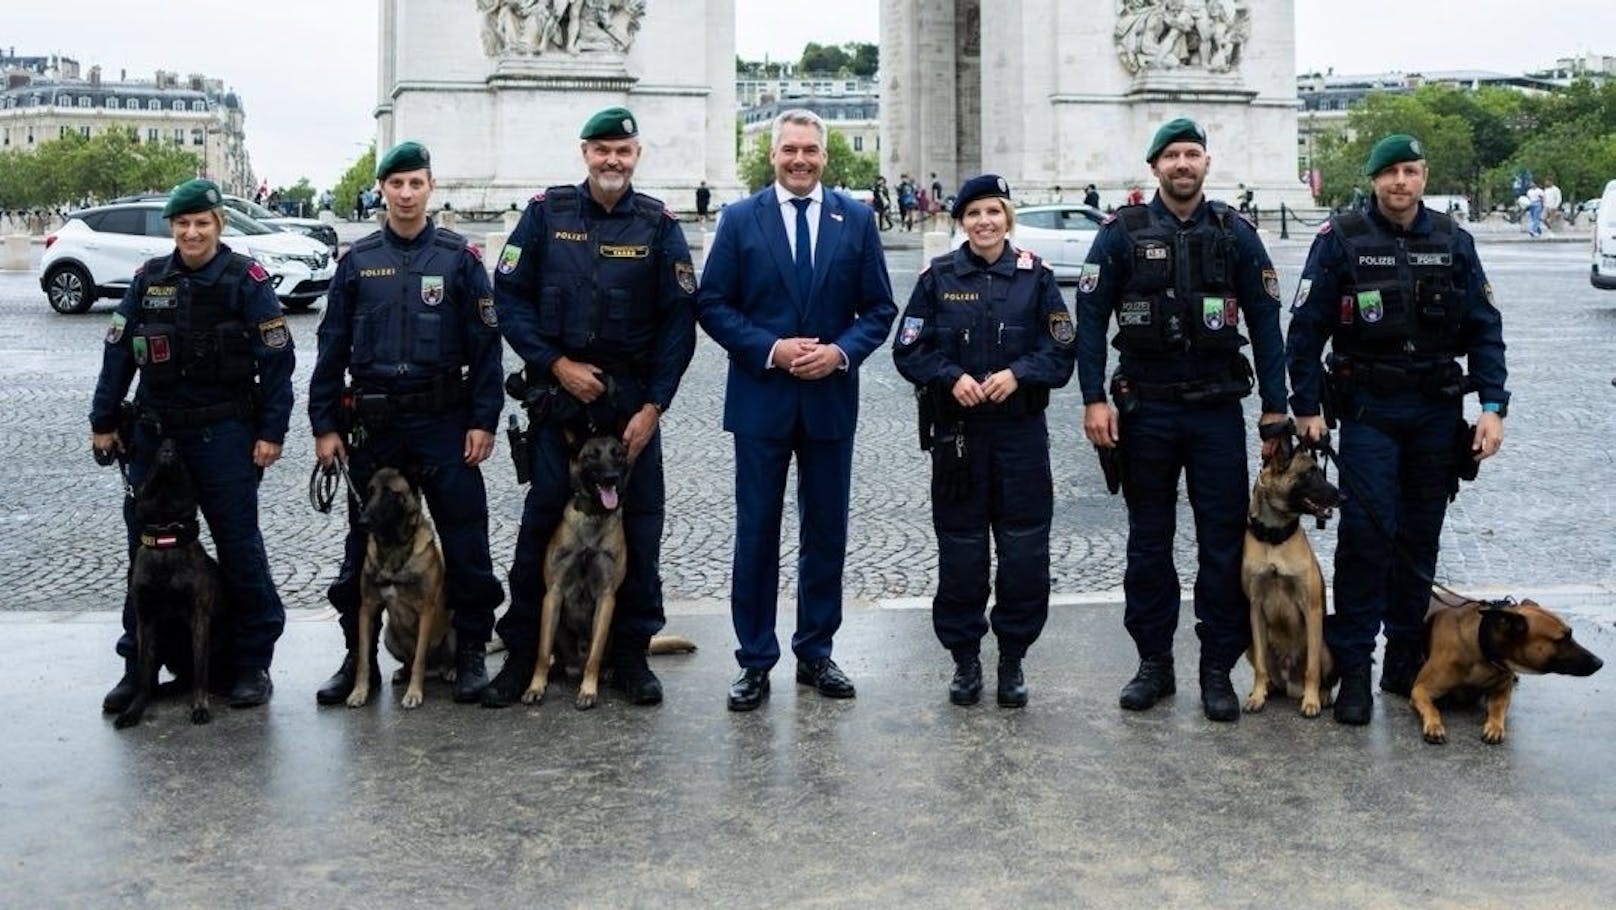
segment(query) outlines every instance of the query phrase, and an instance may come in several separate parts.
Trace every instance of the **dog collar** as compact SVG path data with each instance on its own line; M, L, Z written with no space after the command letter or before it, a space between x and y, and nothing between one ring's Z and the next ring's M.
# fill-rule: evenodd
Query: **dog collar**
M194 520L143 526L139 538L141 547L153 549L168 549L182 547L194 542L198 539L200 528L198 522Z
M1293 518L1285 524L1276 528L1261 523L1256 516L1248 516L1248 528L1252 535L1261 542L1271 545L1279 545L1292 537L1299 529L1300 525L1299 518Z

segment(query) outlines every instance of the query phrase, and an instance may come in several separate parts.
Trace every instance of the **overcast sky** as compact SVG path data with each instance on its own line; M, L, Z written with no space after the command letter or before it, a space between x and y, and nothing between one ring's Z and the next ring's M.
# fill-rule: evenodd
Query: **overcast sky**
M319 186L331 185L372 138L377 66L376 0L0 0L0 47L25 55L58 53L78 59L84 69L99 63L108 79L122 70L148 78L160 68L221 78L241 95L247 114L248 147L255 169L273 184L290 184L305 174ZM1532 5L1506 0L1295 0L1298 71L1335 69L1337 73L1475 68L1514 73L1551 64L1555 58L1588 52L1616 55L1616 17L1610 0L1546 0ZM826 44L878 40L878 0L822 0L792 5L777 0L737 0L737 53L746 58L794 59L808 40ZM1106 15L1113 0L1056 0L1093 6ZM1008 0L983 0L987 11L1018 6ZM648 4L678 6L687 0L648 0ZM474 0L463 0L470 15Z

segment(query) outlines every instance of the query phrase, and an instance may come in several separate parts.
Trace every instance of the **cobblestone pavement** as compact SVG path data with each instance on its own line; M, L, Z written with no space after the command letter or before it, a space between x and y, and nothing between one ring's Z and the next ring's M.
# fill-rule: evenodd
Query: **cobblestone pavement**
M1611 438L1616 352L1616 294L1590 288L1583 244L1482 243L1481 252L1505 316L1513 401L1503 453L1487 463L1449 511L1439 575L1451 584L1530 592L1550 586L1571 585L1607 590L1616 584ZM78 611L117 608L124 565L117 473L95 467L88 454L86 413L99 365L100 341L113 301L102 301L85 317L50 312L33 273L0 272L0 581L0 610ZM916 448L912 396L883 350L865 365L845 589L852 603L929 595L935 582L935 546L929 520L926 460ZM673 610L720 609L727 598L733 529L731 440L719 429L725 356L704 334L678 397L664 422L668 496L663 571L666 596ZM1080 436L1080 399L1074 386L1054 394L1049 418L1057 484L1052 556L1057 594L1109 592L1122 584L1126 519L1121 499L1105 495L1093 453ZM261 493L262 523L277 584L289 608L323 607L323 585L336 569L343 518L314 513L305 495L312 450L303 406L319 311L289 317L298 348L298 403L283 460L267 473ZM487 469L495 565L508 566L522 499L503 440ZM1307 240L1269 241L1288 300L1305 256ZM907 299L922 257L916 249L893 249L888 256L900 305ZM1193 567L1192 521L1182 507L1177 552L1187 592ZM795 529L788 512L782 591L794 590ZM1329 576L1334 525L1313 537Z

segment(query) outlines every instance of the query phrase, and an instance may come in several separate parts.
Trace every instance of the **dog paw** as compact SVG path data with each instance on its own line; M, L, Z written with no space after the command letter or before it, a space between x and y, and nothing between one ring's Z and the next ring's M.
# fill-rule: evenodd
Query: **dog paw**
M1321 701L1317 698L1309 699L1304 698L1301 704L1300 712L1304 717L1311 718L1317 717L1321 713L1322 707Z
M521 700L524 704L533 705L541 704L545 693L543 689L531 688L522 693Z
M580 692L575 701L575 708L580 711L584 710L588 710L594 707L597 701L597 695L592 692Z
M211 713L208 708L199 706L192 709L190 716L191 722L196 725L202 725L211 722Z
M423 695L421 691L406 691L401 701L401 707L408 709L412 709L420 706L423 701Z
M1244 703L1244 710L1248 713L1261 713L1265 707L1266 701L1266 694L1261 694L1254 692L1247 697Z
M1483 727L1482 740L1489 745L1497 745L1502 743L1505 737L1505 733L1503 725L1496 725L1489 723L1485 723Z
M120 729L124 729L138 724L141 718L141 714L137 712L126 712L120 714L115 718L114 723L115 728Z
M1442 724L1433 724L1422 727L1422 734L1425 741L1431 744L1445 744L1447 740L1445 728Z
M362 707L368 702L368 689L362 689L356 686L346 701L347 706L351 708L357 708Z

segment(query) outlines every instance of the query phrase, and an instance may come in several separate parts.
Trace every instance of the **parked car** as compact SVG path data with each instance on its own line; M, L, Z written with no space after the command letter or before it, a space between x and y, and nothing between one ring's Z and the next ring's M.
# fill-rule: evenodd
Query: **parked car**
M174 245L167 220L162 217L163 199L157 199L100 206L69 213L62 228L47 236L40 283L52 308L61 313L83 313L99 298L123 296L139 267L148 259L172 252ZM235 251L255 258L270 274L281 303L288 310L305 310L325 294L335 267L331 253L322 243L299 234L274 230L228 207L222 240Z
M1016 225L1010 234L1010 241L1015 247L1031 250L1051 266L1057 280L1076 281L1091 246L1107 215L1092 207L1074 203L1026 205L1015 210ZM964 232L956 225L950 244L957 247L966 240Z
M221 197L224 205L270 228L311 237L326 246L329 252L335 254L338 246L338 237L333 227L316 219L284 216L264 206L243 197L227 194ZM165 201L167 194L139 194L114 198L111 203Z
M1590 277L1591 284L1598 289L1616 290L1616 178L1607 182L1602 196L1593 209L1593 244Z

